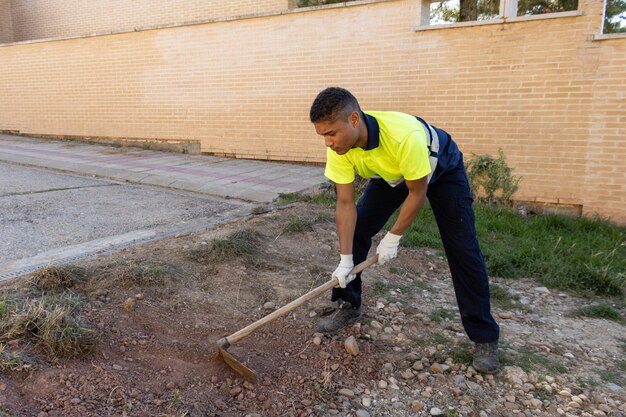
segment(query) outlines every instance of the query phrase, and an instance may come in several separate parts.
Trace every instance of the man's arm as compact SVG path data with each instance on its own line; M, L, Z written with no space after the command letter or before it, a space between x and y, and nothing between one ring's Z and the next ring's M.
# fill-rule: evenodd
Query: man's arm
M425 201L428 182L428 177L424 177L417 180L405 180L409 193L402 206L399 215L390 232L395 235L403 235L415 218L421 209Z
M354 182L347 184L336 184L337 199L336 212L336 224L339 237L340 253L344 255L352 254L353 246L353 241L357 216L355 201L355 187Z

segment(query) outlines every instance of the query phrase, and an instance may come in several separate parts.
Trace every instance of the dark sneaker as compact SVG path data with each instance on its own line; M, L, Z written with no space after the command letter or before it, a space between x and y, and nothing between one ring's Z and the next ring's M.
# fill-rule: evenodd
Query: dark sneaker
M495 372L500 368L499 360L498 341L485 343L476 343L473 356L473 366L478 372L491 374Z
M361 308L354 309L349 302L345 302L339 301L336 309L328 315L319 321L319 331L326 334L333 334L348 325L356 322L360 320L362 316Z

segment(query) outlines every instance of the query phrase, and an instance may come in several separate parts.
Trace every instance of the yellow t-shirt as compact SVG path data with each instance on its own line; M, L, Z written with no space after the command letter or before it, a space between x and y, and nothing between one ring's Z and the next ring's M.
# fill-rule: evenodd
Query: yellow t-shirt
M367 111L364 118L368 128L368 143L366 149L358 148L353 148L343 155L339 155L327 147L327 158L325 170L325 176L332 181L339 184L349 184L355 180L355 171L363 178L381 178L394 187L405 180L415 180L428 176L431 172L426 134L422 125L414 116L405 113L393 112Z

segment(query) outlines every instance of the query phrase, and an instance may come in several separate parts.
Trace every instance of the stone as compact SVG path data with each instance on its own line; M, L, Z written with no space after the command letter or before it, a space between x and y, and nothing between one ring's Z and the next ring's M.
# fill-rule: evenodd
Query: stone
M339 396L340 395L349 398L354 398L355 396L355 395L354 391L346 388L343 388L338 391Z
M414 412L418 412L423 410L423 406L424 407L422 402L418 400L415 400L411 402L411 410Z
M436 407L432 407L430 411L430 415L435 416L445 415L444 414L444 412L440 409Z
M370 417L370 413L365 410L361 409L360 409L356 411L356 417Z
M349 336L344 342L344 346L347 352L353 356L357 356L359 353L359 347L354 336Z

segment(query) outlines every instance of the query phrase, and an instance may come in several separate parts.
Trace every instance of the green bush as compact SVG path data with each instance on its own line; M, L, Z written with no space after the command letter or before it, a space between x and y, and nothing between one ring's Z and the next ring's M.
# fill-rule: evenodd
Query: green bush
M495 159L489 155L475 155L467 164L467 171L470 184L474 195L478 201L484 201L491 204L504 204L508 203L514 193L516 192L520 178L512 175L512 170L506 163L503 152L500 148L499 153L499 158Z

